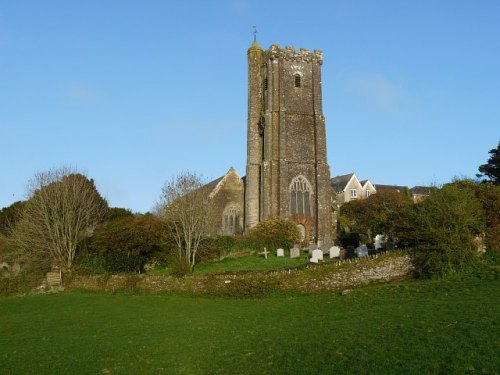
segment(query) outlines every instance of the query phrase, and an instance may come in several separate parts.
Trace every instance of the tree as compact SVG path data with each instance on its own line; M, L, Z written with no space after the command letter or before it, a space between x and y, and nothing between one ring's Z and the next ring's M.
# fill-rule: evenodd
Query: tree
M455 184L444 185L441 189L432 191L430 195L422 202L408 207L401 215L401 219L394 223L394 232L400 243L413 249L416 262L416 272L423 276L438 276L458 271L467 267L478 258L477 244L474 239L485 230L485 225L483 207L472 191Z
M349 227L349 232L354 232L360 234L362 240L371 243L375 234L385 234L391 236L392 228L392 224L401 209L413 204L411 198L406 195L396 191L389 190L387 191L382 191L372 195L367 199L351 201L341 207L341 225L345 225Z
M487 163L482 165L478 168L481 173L476 175L478 178L485 177L485 176L489 177L489 181L496 185L500 185L500 141L496 148L490 150L489 153L492 156L488 159Z
M47 260L64 271L70 271L79 243L85 238L91 235L96 225L103 217L107 209L107 203L97 191L93 180L89 180L86 176L67 167L63 167L36 174L28 186L28 192L29 198L25 205L20 218L11 233L10 240L13 246L28 259L42 259Z
M104 269L109 272L144 272L144 266L151 257L162 250L162 244L164 240L164 234L165 230L163 221L152 215L134 215L130 216L119 216L111 220L105 221L97 226L91 239L88 247L92 250L96 251L104 258Z
M210 219L212 212L212 202L209 196L209 192L205 189L201 176L193 172L186 171L180 174L175 178L170 181L165 183L160 198L160 215L164 218L171 236L174 240L176 245L175 258L175 266L177 274L185 274L193 271L201 241L208 236L209 231Z
M17 201L11 205L0 210L0 234L7 235L12 228L19 219L21 215L23 209L26 203L25 201Z

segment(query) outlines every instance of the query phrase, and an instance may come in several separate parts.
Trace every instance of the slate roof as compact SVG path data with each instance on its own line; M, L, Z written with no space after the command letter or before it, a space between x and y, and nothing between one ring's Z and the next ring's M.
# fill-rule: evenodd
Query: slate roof
M415 186L410 189L411 194L414 195L429 195L432 190L434 189L433 187L419 186Z
M340 192L344 190L347 184L354 174L355 173L352 173L348 174L331 178L330 183L335 192Z
M374 184L374 186L377 191L377 192L382 191L393 191L402 192L406 189L408 189L408 187L406 186L390 185Z
M206 189L211 192L225 176L225 175L214 180L209 182L201 187L204 189Z

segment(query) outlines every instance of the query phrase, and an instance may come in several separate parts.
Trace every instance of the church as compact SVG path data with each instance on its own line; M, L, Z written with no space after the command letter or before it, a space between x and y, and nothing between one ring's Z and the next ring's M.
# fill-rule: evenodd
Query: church
M297 50L289 46L282 48L277 44L264 51L255 40L247 52L248 66L248 104L246 177L242 177L232 168L222 177L205 185L215 203L216 215L220 220L218 234L224 235L241 234L267 218L272 217L286 218L296 223L304 241L321 245L331 239L331 211L332 189L330 185L330 170L327 162L325 120L322 109L322 89L321 68L324 54L319 50L311 51L304 48Z

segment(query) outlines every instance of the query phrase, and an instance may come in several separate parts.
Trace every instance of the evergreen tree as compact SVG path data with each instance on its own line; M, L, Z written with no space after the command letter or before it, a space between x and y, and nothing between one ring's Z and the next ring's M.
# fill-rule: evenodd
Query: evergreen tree
M489 153L492 156L488 159L487 163L480 166L479 169L480 174L476 174L478 178L485 177L485 176L489 177L489 181L496 185L500 185L500 141L496 148L490 150Z

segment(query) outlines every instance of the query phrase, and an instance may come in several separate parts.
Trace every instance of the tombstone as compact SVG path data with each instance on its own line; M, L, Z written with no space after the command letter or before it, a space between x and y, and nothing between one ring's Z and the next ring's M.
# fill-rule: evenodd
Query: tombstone
M284 257L284 249L280 248L278 249L277 250L277 257Z
M368 250L367 246L363 245L355 249L355 252L359 258L363 257L368 256Z
M300 249L299 245L295 244L293 248L290 251L290 258L295 258L300 257Z
M384 242L384 236L380 234L378 234L375 236L374 245L375 250L379 250L379 249L383 248Z
M348 251L347 249L341 248L340 251L339 259L342 260L348 259L349 256Z
M323 260L323 254L322 250L318 249L314 250L313 250L312 254L312 258L318 259L319 260Z
M313 257L309 259L310 263L319 263L319 260L316 258Z
M334 246L330 248L329 253L330 258L335 258L340 257L340 248L338 246Z
M263 253L266 260L267 258L268 253L266 247L264 247L264 252Z

